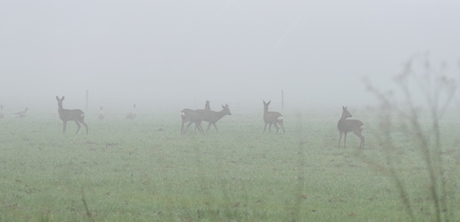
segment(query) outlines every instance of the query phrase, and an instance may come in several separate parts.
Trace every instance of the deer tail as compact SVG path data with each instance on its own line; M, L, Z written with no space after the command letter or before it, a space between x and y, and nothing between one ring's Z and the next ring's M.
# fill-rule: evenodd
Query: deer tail
M185 112L182 112L181 110L181 116L185 116Z
M365 127L365 125L363 125L359 127L361 128L359 129L363 130Z
M280 116L276 119L281 122L282 122L284 118L282 117L284 116Z

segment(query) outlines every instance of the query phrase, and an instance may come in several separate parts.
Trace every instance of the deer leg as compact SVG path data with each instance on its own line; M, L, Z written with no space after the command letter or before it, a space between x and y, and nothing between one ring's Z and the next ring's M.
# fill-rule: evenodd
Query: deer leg
M344 135L344 148L346 148L346 144L347 132L345 132Z
M271 133L271 129L272 123L269 123L269 135Z
M364 145L365 139L362 135L360 130L356 130L358 131L353 131L355 135L356 135L360 138L361 142L359 148L362 149L364 148Z
M88 136L88 127L83 118L81 121L80 119L80 123L84 125L86 129L86 133Z
M276 122L272 125L274 125L276 129L276 134L278 134L279 130L279 128Z
M67 121L63 121L63 133L66 133L66 125Z
M339 131L339 135L340 135L338 144L338 148L340 148L340 144L342 137L342 135L343 133Z
M184 135L186 133L189 127L189 126L194 122L190 121L186 128L184 132Z
M211 124L214 126L214 127L217 133L218 131L215 121L214 123Z
M81 127L81 126L78 121L79 120L75 120L76 125L77 123L78 128L75 134L77 134L79 131Z
M204 134L204 131L201 125L201 122L199 122L195 123L196 126L201 133Z
M212 122L208 122L208 126L206 132L210 129L211 123Z
M285 130L284 127L282 120L280 123L280 127L282 128L283 132L283 134L285 134Z
M184 133L184 122L182 122L181 127L181 135L185 134Z
M264 131L263 131L265 134L267 123L265 123Z

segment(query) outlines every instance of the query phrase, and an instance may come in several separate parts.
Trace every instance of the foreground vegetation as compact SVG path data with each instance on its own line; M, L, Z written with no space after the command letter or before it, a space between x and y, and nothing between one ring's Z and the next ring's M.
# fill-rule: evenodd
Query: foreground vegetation
M220 133L210 130L206 135L194 134L192 129L184 136L180 136L180 119L178 115L141 113L134 121L125 120L122 115L110 115L102 121L96 120L96 115L87 117L90 133L74 135L76 128L73 122L68 123L67 134L62 134L62 124L56 114L32 114L24 119L5 118L0 121L0 166L1 170L0 179L0 221L358 221L406 221L410 219L393 180L385 168L376 167L386 163L383 144L378 138L377 122L362 109L352 113L366 124L363 134L366 138L365 150L356 149L360 141L354 134L348 134L347 149L337 149L338 133L336 126L341 109L331 111L284 111L286 135L262 134L263 124L261 113L234 113L217 123ZM396 167L402 177L417 221L432 221L434 210L426 189L430 187L421 155L412 146L414 141L403 135L396 135ZM460 164L459 139L454 139L459 132L457 115L453 114L440 124L445 143L442 152L448 189L460 186L460 178L455 176ZM460 198L454 193L449 193L449 201L450 217L460 219Z

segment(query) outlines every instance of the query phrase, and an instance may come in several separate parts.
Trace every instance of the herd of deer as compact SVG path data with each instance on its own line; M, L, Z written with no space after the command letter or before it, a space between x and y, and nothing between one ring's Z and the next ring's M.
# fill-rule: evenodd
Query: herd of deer
M208 131L211 125L213 125L217 133L218 129L216 125L217 122L226 115L232 115L228 105L222 106L222 111L212 111L210 107L210 102L206 101L204 109L199 109L195 110L189 109L184 109L180 112L182 120L181 131L182 135L186 133L190 125L193 123L195 124L195 132L197 128L203 135L204 133L200 123L204 121L209 123L206 131ZM338 145L339 149L342 137L344 134L344 147L346 147L347 132L352 132L360 138L361 142L359 148L364 148L364 137L361 135L365 125L359 120L346 118L353 117L344 105L342 108L342 115L337 126L340 136ZM78 133L81 127L80 123L85 126L87 135L88 133L88 127L84 120L85 116L84 112L79 109L64 109L62 103L65 98L63 95L60 99L57 95L56 99L58 103L58 111L60 119L63 121L63 133L66 132L67 121L74 121L77 125L78 128L76 134ZM263 133L265 133L267 125L269 125L269 134L271 131L271 127L273 124L276 129L276 134L278 134L280 127L285 134L285 131L283 123L284 118L280 112L267 111L271 101L267 102L263 101L264 109L263 119L265 124ZM24 111L15 113L13 117L23 118L27 116L28 107ZM126 116L126 119L134 119L136 116L136 104L134 104L133 111ZM100 119L104 119L105 116L102 105L98 117ZM0 118L4 118L3 105L0 105ZM184 129L184 124L188 122L190 123Z

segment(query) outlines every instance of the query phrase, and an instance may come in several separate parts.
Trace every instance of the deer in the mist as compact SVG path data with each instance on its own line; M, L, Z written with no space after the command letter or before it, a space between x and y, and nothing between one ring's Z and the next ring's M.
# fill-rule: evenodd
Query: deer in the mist
M203 121L205 112L209 112L211 111L210 106L210 101L206 101L204 110L202 109L192 110L187 108L182 110L181 113L182 124L181 125L181 135L185 134L189 127L192 123L195 123L195 133L197 128L201 133L205 133L204 132L201 126L201 122ZM184 124L187 123L188 121L189 123L185 129L184 131Z
M342 116L337 125L339 131L340 137L339 136L338 148L340 148L340 143L342 138L342 134L344 134L344 148L346 148L346 142L347 134L348 132L352 132L360 138L361 142L359 148L364 148L365 139L362 135L362 132L364 128L364 124L359 120L355 119L346 119L353 116L351 114L347 109L347 107L343 106L342 109Z
M210 128L211 124L215 127L216 131L217 132L218 132L217 125L216 127L216 122L218 121L226 115L232 115L230 111L229 106L226 104L224 107L222 104L222 110L218 112L209 110L209 111L205 109L204 113L204 117L203 120L209 123L207 128L206 133Z
M192 123L195 123L195 132L197 128L201 133L204 133L202 128L201 125L202 120L203 122L204 116L204 110L199 110L183 109L181 112L182 123L181 128L181 134L184 135ZM189 123L185 129L184 131L184 124L187 123L188 121Z
M4 118L3 107L3 105L0 105L0 118Z
M271 102L272 101L267 102L263 101L264 107L264 113L263 118L265 125L264 130L264 134L268 123L269 127L269 133L271 132L271 128L272 124L274 125L277 130L276 133L277 135L279 130L278 123L282 129L284 134L285 134L285 131L283 123L284 118L281 113L268 111L268 108Z
M81 127L80 123L84 125L86 129L86 134L88 134L88 127L84 120L85 115L83 111L79 109L74 109L70 110L68 109L64 109L62 103L65 98L63 95L60 99L57 95L56 99L58 103L58 111L60 119L63 121L63 133L66 133L66 127L67 121L74 121L76 124L78 128L75 134L77 134L79 131Z
M103 106L101 106L100 109L100 111L98 115L98 119L102 120L103 119L105 118L105 113L103 111Z
M136 111L136 103L135 105L134 103L132 112L128 113L126 117L126 119L131 119L131 120L135 118L137 116Z
M25 108L25 110L20 112L18 112L12 115L13 117L18 118L24 118L28 116L28 112L29 108Z

